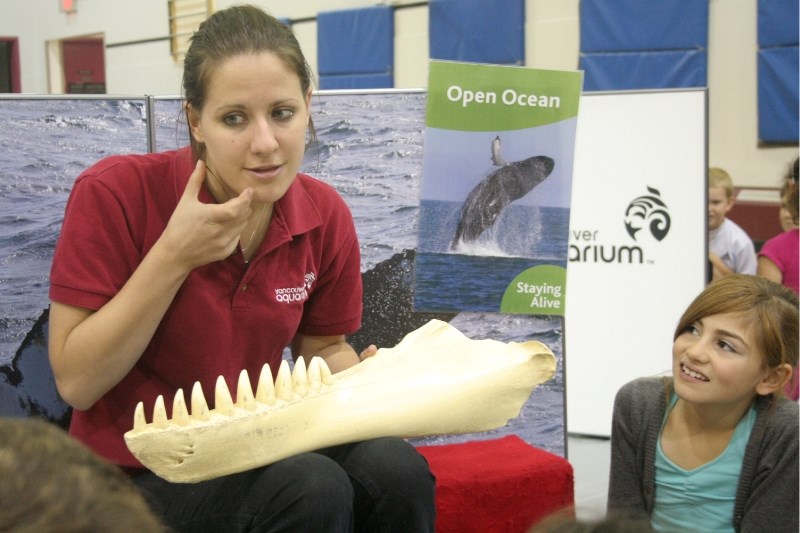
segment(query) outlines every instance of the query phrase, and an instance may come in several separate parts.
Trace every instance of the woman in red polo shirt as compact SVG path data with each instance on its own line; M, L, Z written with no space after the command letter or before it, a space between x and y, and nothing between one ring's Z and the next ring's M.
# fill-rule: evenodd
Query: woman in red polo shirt
M197 380L209 398L218 375L235 384L242 368L255 377L266 362L276 374L285 346L291 346L293 357L320 355L334 372L356 365L360 359L344 337L360 328L362 298L359 247L349 209L332 187L298 172L304 153L306 131L310 129L311 73L291 29L253 6L235 6L212 15L194 35L184 63L184 87L191 146L177 151L143 155L113 156L93 165L77 179L69 200L51 271L50 357L61 396L74 407L70 432L101 455L130 471L168 526L180 531L433 531L434 482L426 463L413 447L401 439L378 439L297 455L262 468L191 485L172 484L143 469L124 444L123 434L131 428L135 404L141 400L149 410L159 395L170 399L180 387L188 391Z

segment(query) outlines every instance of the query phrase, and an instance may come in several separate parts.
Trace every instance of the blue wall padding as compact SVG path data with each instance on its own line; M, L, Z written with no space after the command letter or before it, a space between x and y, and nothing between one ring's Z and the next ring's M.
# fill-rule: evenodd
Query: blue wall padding
M579 68L584 71L584 90L589 91L614 90L657 89L680 87L702 87L706 86L707 56L705 50L691 50L685 51L600 53L581 55Z
M393 87L394 39L394 10L388 6L377 6L368 8L325 12L317 14L318 64L321 89L338 88L378 88ZM327 84L335 82L328 76L350 76L354 78L351 83L339 79L337 83L348 87L334 87ZM381 85L363 85L371 80L380 80ZM388 77L390 85L385 85Z
M585 53L619 51L668 50L706 48L708 37L708 0L580 0L580 50Z
M798 0L758 0L758 121L759 141L766 143L794 143L800 140L799 124L798 85L798 49L798 30L800 26Z
M767 143L795 143L800 139L798 128L798 117L800 113L798 86L800 71L798 59L799 46L785 46L761 49L758 53L758 79L759 141Z
M759 0L758 7L758 47L764 47L792 45L798 45L798 34L800 11L798 0Z
M318 66L320 74L346 74L383 73L389 72L393 69L394 46L394 33L393 10L386 5L368 8L328 12L320 12L317 17L318 45Z
M320 88L328 90L343 89L368 89L393 88L393 75L389 74L358 74L346 75L328 75L320 76Z
M523 65L525 63L524 52L525 33L524 29L525 13L524 0L430 0L429 5L429 58L434 59L483 63Z
M659 89L685 87L703 87L707 85L707 52L709 9L708 0L580 0L580 49L579 68L584 70L584 89L588 91L610 90Z

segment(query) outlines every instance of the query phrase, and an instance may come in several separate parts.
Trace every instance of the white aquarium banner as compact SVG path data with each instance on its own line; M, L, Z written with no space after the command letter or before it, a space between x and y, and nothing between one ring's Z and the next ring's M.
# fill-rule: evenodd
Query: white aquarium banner
M622 385L638 376L671 374L671 348L674 327L686 306L705 285L707 266L706 236L707 100L705 90L583 94L577 132L570 226L570 260L568 264L564 346L568 433L601 436L610 435L614 395Z

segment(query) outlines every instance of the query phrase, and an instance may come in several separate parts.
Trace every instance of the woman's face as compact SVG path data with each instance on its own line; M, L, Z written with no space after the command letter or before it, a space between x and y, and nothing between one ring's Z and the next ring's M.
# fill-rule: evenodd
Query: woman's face
M675 339L673 346L673 370L675 391L682 399L695 403L733 406L749 403L758 391L756 386L770 374L763 364L765 359L760 348L756 344L750 326L740 314L724 313L706 317L694 323Z
M209 77L204 106L200 111L188 106L187 114L194 139L205 145L205 161L209 171L207 182L214 197L221 202L236 196L250 186L255 190L254 201L273 203L283 196L293 181L303 159L311 93L302 91L299 78L274 54L264 52L250 55L239 55L222 62Z

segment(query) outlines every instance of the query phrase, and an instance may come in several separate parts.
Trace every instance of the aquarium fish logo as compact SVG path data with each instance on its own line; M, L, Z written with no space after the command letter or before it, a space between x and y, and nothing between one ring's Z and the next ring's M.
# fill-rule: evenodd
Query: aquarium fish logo
M295 287L287 287L275 289L275 299L277 302L288 303L306 301L309 297L309 292L316 278L315 272L310 272L305 275L302 284Z
M659 190L648 186L647 189L650 194L635 198L626 208L624 221L627 232L633 240L637 241L637 232L646 227L654 238L658 241L662 241L668 234L671 226L671 218L666 205L662 199Z

